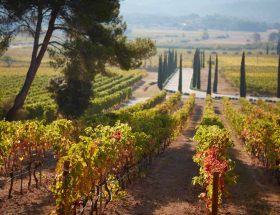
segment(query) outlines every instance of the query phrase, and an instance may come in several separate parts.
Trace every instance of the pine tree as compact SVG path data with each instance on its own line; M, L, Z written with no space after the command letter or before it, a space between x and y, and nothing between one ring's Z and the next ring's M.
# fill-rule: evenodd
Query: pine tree
M278 84L277 97L280 98L280 56L279 54L279 58L278 69Z
M197 69L196 67L197 71L196 70L197 77L197 85L196 83L197 89L200 89L201 87L201 66L200 55L200 51L198 48L197 52L197 56L196 58L197 64L196 62L197 66Z
M178 90L181 94L182 92L182 53L180 56L180 64L179 75L179 79Z
M216 58L215 71L214 79L213 90L214 93L217 93L218 83L218 54L216 54Z
M278 45L277 45L277 54L280 55L280 38L279 38L279 40L278 40ZM280 36L279 36L280 37Z
M159 57L159 61L158 76L158 86L161 91L163 88L163 67L162 56Z
M210 54L209 67L208 80L207 91L207 95L211 95L211 87L212 89L211 85L211 81L212 77L211 78L212 68L212 63L211 56Z
M240 75L240 97L246 97L246 78L245 63L245 54L243 51L242 58L241 66Z

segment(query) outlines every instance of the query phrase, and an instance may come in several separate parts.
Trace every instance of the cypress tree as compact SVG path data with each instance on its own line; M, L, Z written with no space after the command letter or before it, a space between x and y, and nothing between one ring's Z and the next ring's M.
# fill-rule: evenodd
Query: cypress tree
M266 54L269 55L269 51L270 47L269 49L269 44L267 44L266 50Z
M205 51L203 51L203 60L202 64L203 66L201 67L205 68Z
M278 69L278 84L277 97L280 98L280 56L279 54L279 58Z
M175 59L174 66L175 64L174 69L175 71L177 68L178 56L177 51L176 49L175 55Z
M179 75L179 79L178 90L181 94L182 92L182 53L180 56L180 64Z
M172 66L173 68L172 62L173 64L172 59L172 53L171 49L169 49L168 56L168 75L167 79L172 73Z
M277 54L280 55L280 38L279 38L279 40L278 40L278 45L277 45ZM279 36L280 37L280 36Z
M216 58L215 71L214 79L213 90L214 93L217 93L218 83L218 54L216 54Z
M168 71L167 58L167 54L164 55L163 67L162 78L163 76L162 82L164 86L164 82L167 80L168 76Z
M196 61L197 55L197 49L194 55L193 64L193 72L192 87L195 88L196 88L197 84L197 65L198 67L197 63L197 59Z
M203 51L201 51L200 54L200 60L201 66L203 66L203 62L202 64L203 60Z
M200 79L201 75L201 66L200 55L200 51L198 48L197 52L197 56L196 58L197 64L196 62L197 66L197 69L196 67L197 71L196 70L197 78L197 85L196 83L197 89L200 89L201 87L201 77Z
M208 80L207 91L207 95L211 95L211 87L212 89L211 85L211 81L212 77L211 79L212 67L212 63L211 56L210 54L209 67Z
M159 57L159 61L158 76L158 86L161 91L163 88L163 67L162 56Z
M240 97L246 97L246 78L245 63L245 54L243 51L242 58L241 66L240 75Z

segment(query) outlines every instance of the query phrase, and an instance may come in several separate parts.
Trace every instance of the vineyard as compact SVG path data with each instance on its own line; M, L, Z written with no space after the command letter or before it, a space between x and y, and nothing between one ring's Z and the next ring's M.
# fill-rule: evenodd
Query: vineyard
M120 14L122 1L105 0L101 1L24 1L0 1L1 20L0 27L0 215L156 215L216 215L220 214L247 215L280 215L280 31L271 28L266 32L230 32L210 29L202 32L184 28L198 23L178 23L173 27L164 26L165 32L156 25L147 30L142 26L139 30L128 27ZM151 34L157 41L147 38ZM136 34L145 36L140 39ZM198 16L194 14L187 19Z
M95 77L93 89L93 95L94 97L91 101L91 105L90 109L94 109L96 112L100 112L121 103L131 96L132 88L135 84L141 80L142 76L141 71L131 71L132 74L122 74L118 71L114 72L110 75L114 77L109 77L98 75ZM45 71L36 78L28 96L26 100L22 116L18 117L25 119L44 119L48 121L54 120L56 116L56 104L49 91L48 90L49 80L55 76L55 72L47 72ZM24 76L20 75L9 74L8 72L4 72L0 77L0 91L3 102L8 104L12 102L18 91L22 85L24 80ZM138 73L138 75L134 75L134 73Z
M154 211L164 214L173 214L175 207L178 214L184 214L187 210L191 214L228 214L280 214L279 202L280 165L279 118L280 108L279 103L269 103L259 100L253 104L244 98L234 102L224 97L222 101L213 99L209 96L204 100L196 99L194 95L185 96L179 93L172 94L157 89L155 76L150 73L142 72L137 70L126 72L111 68L106 76L97 74L92 82L93 96L90 101L90 106L78 120L61 119L57 112L57 106L48 89L50 78L57 77L58 73L48 68L43 68L35 80L19 118L25 120L10 122L0 120L0 214L17 214L31 213L38 214L150 214ZM275 56L252 56L247 56L247 87L253 96L255 91L263 95L274 95L277 85L276 79L277 61ZM14 68L2 70L0 78L1 88L1 97L4 107L13 99L24 81L23 73ZM239 88L239 56L222 54L219 58L221 67L220 71L222 86L220 92L230 84ZM145 91L149 96L145 101L129 106L124 105L130 98ZM190 67L193 53L182 52L182 67ZM202 73L201 89L206 89L207 79L204 74L209 71L205 68ZM259 190L259 183L268 190L263 192L266 197L266 201L254 190ZM167 84L173 74L175 64L165 78ZM169 52L170 56L166 55L165 60L175 56L174 52ZM244 168L243 163L249 160L253 163ZM146 202L147 197L150 201L142 205L137 202ZM42 200L44 207L38 205ZM180 56L180 48L176 55ZM152 202L159 202L156 206Z
M56 200L56 211L60 214L77 211L79 207L85 208L88 202L91 202L91 210L103 210L120 188L123 188L126 181L138 174L150 163L155 156L164 150L182 129L191 112L194 105L194 96L192 96L181 105L181 95L178 93L163 101L167 93L163 92L145 102L113 113L117 116L113 126L101 125L94 127L81 128L77 131L75 123L67 120L57 120L48 125L38 121L32 121L9 123L2 120L1 125L1 175L10 177L8 197L12 198L14 180L20 176L20 194L24 193L23 180L28 180L28 190L30 188L33 177L37 188L42 184L42 167L47 154L51 153L57 161L55 184L51 186ZM28 178L23 177L23 172L28 172ZM104 207L100 198L104 198L106 202Z
M225 113L227 118L230 122L235 130L241 137L244 141L245 147L247 151L257 157L265 168L269 169L279 182L280 184L280 168L279 170L280 159L279 154L280 156L279 133L280 129L279 124L279 113L277 114L277 108L274 104L271 108L271 110L261 106L263 105L262 101L258 105L254 105L244 99L240 100L240 109L238 110L232 107L232 106L228 100L224 99L224 103ZM276 113L272 110L276 110Z

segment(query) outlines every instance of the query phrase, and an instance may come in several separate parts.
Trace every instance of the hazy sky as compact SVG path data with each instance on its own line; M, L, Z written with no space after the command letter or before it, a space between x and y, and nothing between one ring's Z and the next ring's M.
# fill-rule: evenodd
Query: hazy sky
M158 15L181 16L188 15L194 13L196 13L200 15L215 14L215 13L224 15L242 17L240 18L258 19L259 21L263 21L280 22L280 0L124 0L121 4L121 13L125 15L128 14L151 14Z

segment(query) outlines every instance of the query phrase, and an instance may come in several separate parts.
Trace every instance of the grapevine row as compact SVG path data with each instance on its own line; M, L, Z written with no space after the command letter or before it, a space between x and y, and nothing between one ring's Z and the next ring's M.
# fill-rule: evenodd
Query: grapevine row
M67 154L59 160L56 172L56 183L53 187L53 191L56 199L56 212L60 214L75 213L80 207L84 208L89 202L92 206L92 210L96 209L99 198L102 198L102 186L104 187L103 200L105 199L105 206L111 199L113 194L111 189L118 187L115 182L116 180L121 187L125 176L131 177L141 171L142 166L161 150L165 148L172 138L178 125L182 125L191 112L194 102L194 96L191 97L181 109L171 114L180 101L180 94L176 94L157 107L144 111L134 112L128 122L125 124L118 122L113 126L105 126L101 125L94 128L86 128L84 134L78 143L72 145Z
M11 182L9 193L10 198L13 188L13 182L15 174L21 176L21 194L23 188L22 183L23 179L21 174L24 170L28 171L29 178L28 189L30 188L32 175L33 174L37 188L41 181L42 173L42 168L47 151L51 150L58 157L63 155L71 144L73 139L74 127L72 121L62 120L58 120L48 125L44 125L44 123L39 121L25 121L12 122L0 121L0 175L10 176ZM40 180L38 180L37 172L39 172ZM33 168L33 173L31 171Z
M223 103L226 116L235 130L242 138L245 144L246 149L260 160L265 168L271 169L274 173L278 174L280 170L280 130L279 117L273 113L266 111L259 106L253 105L249 102L242 100L240 102L241 108L241 112L234 108L228 99L224 99ZM278 179L280 183L279 174Z
M233 172L234 168L234 162L229 158L228 151L233 145L233 143L230 137L230 132L226 129L224 127L220 118L215 114L213 109L212 98L208 95L206 102L202 118L195 135L194 140L198 142L196 149L196 153L194 157L193 156L193 161L199 165L199 176L193 177L193 185L197 184L206 189L205 193L200 193L200 198L206 200L206 204L209 211L213 211L218 209L218 205L222 204L222 199L226 195L225 184L231 184L236 182L236 178ZM214 195L215 193L217 197L215 200Z
M119 120L130 117L129 116L129 114L152 108L164 101L164 100L166 96L166 91L161 91L160 93L143 102L139 103L136 104L128 107L122 108L116 111L106 112L105 112L101 114L90 115L86 115L84 118L85 123L90 126L95 127L100 124L105 125L113 125Z
M109 88L100 92L96 93L95 97L102 97L107 96L115 92L128 87L131 86L136 83L142 79L142 76L140 75L138 76L133 76L130 78L126 80L121 82L118 84L111 84L113 85Z

